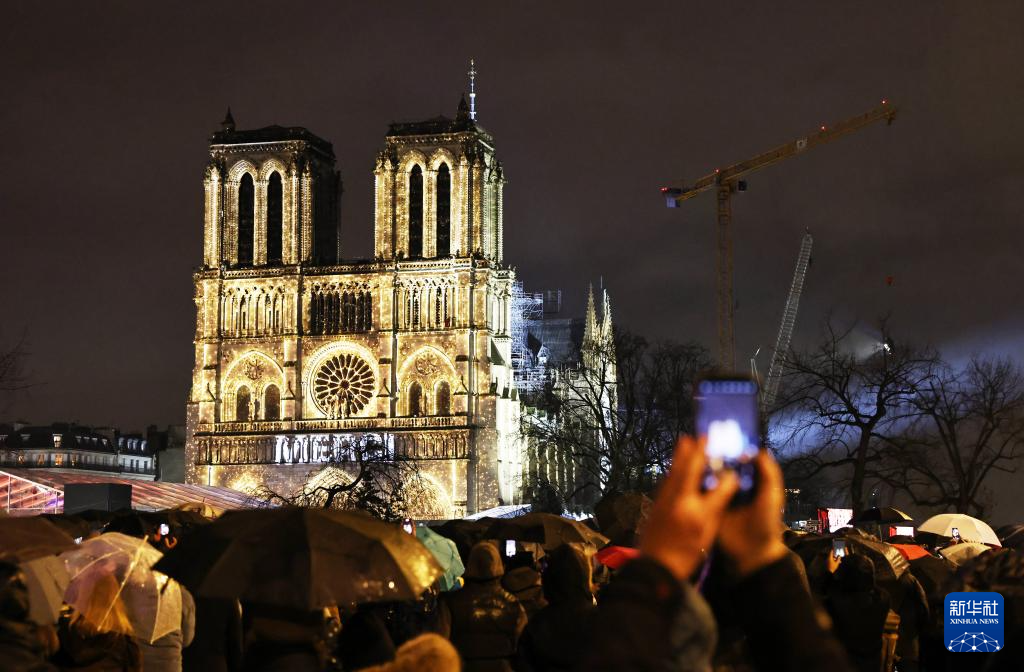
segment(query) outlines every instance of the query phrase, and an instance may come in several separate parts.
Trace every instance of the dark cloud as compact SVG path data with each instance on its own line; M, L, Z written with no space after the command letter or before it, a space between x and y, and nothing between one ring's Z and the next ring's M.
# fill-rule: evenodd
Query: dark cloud
M974 342L991 327L1018 350L1020 331L1005 334L1004 325L1020 312L1022 220L1024 85L1020 3L892 3L873 9L848 3L445 3L323 3L317 8L258 2L149 8L135 3L64 3L8 7L0 38L5 94L0 119L5 132L0 191L4 268L2 336L28 332L37 387L11 411L38 421L64 418L135 426L182 421L192 361L191 270L200 260L202 171L206 139L230 103L240 126L303 125L333 142L344 178L343 243L348 257L367 256L372 244L372 163L389 121L452 113L465 83L466 60L474 55L480 71L481 123L496 136L510 182L506 192L506 252L530 288L562 287L570 307L581 309L586 284L605 278L620 323L653 336L713 341L713 199L709 194L673 211L664 209L656 188L671 179L691 179L874 105L883 96L900 104L900 118L892 128L874 127L756 175L735 202L738 362L774 340L801 234L809 226L816 236L815 263L808 279L797 338L810 339L816 323L833 308L868 321L890 312L898 333L935 344Z

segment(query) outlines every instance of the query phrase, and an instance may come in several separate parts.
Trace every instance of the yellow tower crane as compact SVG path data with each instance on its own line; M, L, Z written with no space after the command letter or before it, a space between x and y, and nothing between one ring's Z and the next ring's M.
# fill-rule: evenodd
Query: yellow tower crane
M883 119L890 125L898 110L884 99L879 106L865 113L829 126L823 125L815 132L744 161L719 169L699 179L691 186L661 188L668 207L678 207L681 202L690 199L703 192L714 188L717 196L717 263L718 361L721 368L734 370L734 339L733 260L731 224L731 197L734 192L746 190L745 177L752 172L805 152L810 149L849 134Z

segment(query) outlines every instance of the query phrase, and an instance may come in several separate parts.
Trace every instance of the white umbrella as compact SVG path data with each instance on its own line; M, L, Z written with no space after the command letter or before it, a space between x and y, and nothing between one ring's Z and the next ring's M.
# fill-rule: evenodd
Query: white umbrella
M975 542L964 542L949 546L940 550L939 554L955 565L959 566L971 559L991 549L990 547L984 544Z
M94 538L83 541L77 550L64 552L61 556L72 578L64 597L67 602L82 611L92 593L93 585L102 576L113 574L120 585L120 595L137 638L151 643L169 633L181 628L182 598L179 584L162 573L152 570L151 566L162 557L162 553L142 539L118 533L106 533Z
M917 528L919 532L925 532L947 537L954 537L954 528L959 532L959 536L963 541L976 542L997 546L1001 546L999 539L990 526L982 521L964 514L948 513L931 517Z
M29 619L40 625L54 625L59 617L64 595L70 579L63 560L55 556L45 556L21 564L29 594L29 602L30 606Z

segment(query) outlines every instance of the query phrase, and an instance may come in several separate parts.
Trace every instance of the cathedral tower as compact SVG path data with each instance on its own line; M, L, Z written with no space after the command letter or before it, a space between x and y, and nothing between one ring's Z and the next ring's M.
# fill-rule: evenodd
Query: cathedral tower
M375 254L382 260L479 256L500 263L503 255L502 212L503 171L494 151L494 141L472 118L463 97L454 120L441 116L424 122L392 124L386 137L386 146L378 156L375 171Z

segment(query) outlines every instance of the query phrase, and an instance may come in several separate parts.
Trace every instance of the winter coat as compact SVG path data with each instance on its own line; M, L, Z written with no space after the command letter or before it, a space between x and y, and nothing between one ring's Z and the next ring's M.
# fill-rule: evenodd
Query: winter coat
M143 667L146 672L182 672L182 649L189 646L193 640L195 629L195 604L191 595L185 588L181 586L182 609L181 628L171 632L150 643L143 640L137 640L143 659Z
M197 597L196 605L194 636L191 643L182 652L183 669L188 672L192 671L215 672L236 672L241 669L242 643L242 623L240 607L237 601L213 599Z
M501 579L502 587L516 597L526 612L528 619L532 619L534 615L547 605L544 595L542 584L541 575L537 570L529 566L521 566L506 572Z
M310 672L323 670L329 656L323 612L309 612L284 608L251 604L243 604L243 616L245 631L245 648L243 658L243 669L247 672Z
M518 670L571 670L590 644L590 632L593 614L596 609L592 593L590 564L587 558L573 547L565 545L551 553L543 578L543 591L548 604L530 619L520 640L516 666Z
M0 669L18 670L28 672L55 672L57 668L50 664L48 660L49 655L44 639L39 631L40 626L23 620L0 618Z
M451 641L462 657L466 672L506 671L511 669L511 659L515 655L518 640L527 620L525 611L513 595L501 587L500 580L503 573L502 562L497 550L492 544L480 543L472 548L464 577L467 583L463 589L444 594L444 599L451 616Z
M828 587L825 605L833 621L835 633L845 649L853 666L863 672L875 672L880 664L882 648L882 634L890 606L889 597L877 589L874 582L874 564L865 556L851 555L843 558Z
M428 633L411 639L398 648L394 660L388 663L368 668L362 668L360 672L457 672L461 669L459 655L450 642L436 634Z
M344 621L337 640L336 655L344 670L359 670L374 665L380 665L394 660L396 651L392 638L379 612L368 606L360 609Z
M746 577L737 584L734 595L747 637L749 650L758 670L777 670L781 672L852 672L852 667L840 643L831 630L828 616L815 604L800 573L790 557L785 557Z
M715 639L715 625L709 609L701 596L688 584L681 583L665 568L649 558L641 557L628 563L612 577L611 582L603 589L596 609L593 613L588 646L579 655L575 670L586 671L609 671L632 670L676 672L709 670Z
M58 633L60 648L52 660L61 671L92 672L137 672L143 669L142 657L136 641L131 636L111 632L99 634L91 634L81 627L80 622L72 623L65 617L59 622Z

